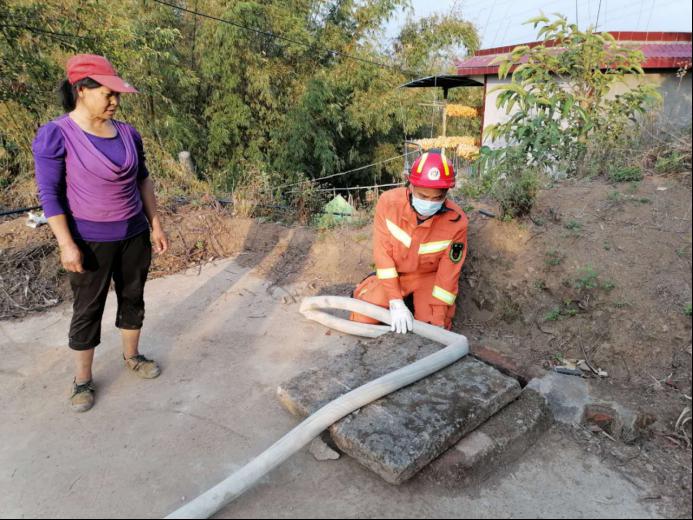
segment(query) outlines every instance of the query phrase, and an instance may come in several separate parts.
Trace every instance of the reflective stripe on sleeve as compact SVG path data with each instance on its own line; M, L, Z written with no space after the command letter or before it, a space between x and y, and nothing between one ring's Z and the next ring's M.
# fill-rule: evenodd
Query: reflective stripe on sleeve
M377 278L381 280L391 279L399 277L396 268L385 268L376 270Z
M451 239L446 241L441 241L425 243L422 243L419 248L419 254L426 254L437 253L446 250L451 243Z
M456 299L456 295L448 291L447 291L436 285L433 289L432 294L435 298L449 305L453 305Z

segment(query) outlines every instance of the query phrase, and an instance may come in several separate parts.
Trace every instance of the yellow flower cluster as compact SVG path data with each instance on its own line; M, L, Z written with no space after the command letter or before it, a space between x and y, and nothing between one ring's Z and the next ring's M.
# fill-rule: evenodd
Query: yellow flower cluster
M436 148L442 148L449 149L456 148L460 145L465 145L476 146L476 140L474 137L466 136L453 136L445 137L439 136L441 137L419 139L414 141L415 143L419 145L425 150Z
M474 145L460 144L456 149L455 153L459 157L471 161L477 159L479 155L480 148Z
M446 106L446 113L448 117L456 117L472 119L478 117L478 110L475 108L463 105L455 104L450 104Z
M477 141L474 137L466 136L452 136L448 137L440 137L415 140L414 142L422 147L424 151L437 148L449 150L452 149L457 156L469 160L476 159L479 153L479 148L477 145Z

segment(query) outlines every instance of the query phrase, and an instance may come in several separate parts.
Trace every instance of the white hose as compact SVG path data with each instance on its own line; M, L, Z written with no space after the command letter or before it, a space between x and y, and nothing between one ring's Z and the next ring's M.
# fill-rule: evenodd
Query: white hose
M467 337L415 320L413 332L427 339L447 345L442 350L357 388L329 403L306 419L269 448L238 471L165 518L208 518L254 485L266 474L307 445L331 425L360 408L397 390L413 383L455 362L465 356L469 352ZM347 310L368 316L385 323L391 322L389 310L362 301L349 298L332 296L319 296L304 299L301 306L301 313L308 318L342 332L370 337L376 337L390 331L389 327L352 322L317 310L324 308Z

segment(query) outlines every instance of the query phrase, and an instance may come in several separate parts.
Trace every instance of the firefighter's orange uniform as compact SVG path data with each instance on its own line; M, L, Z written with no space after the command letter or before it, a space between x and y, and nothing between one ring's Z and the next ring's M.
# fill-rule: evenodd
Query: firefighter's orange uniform
M358 285L354 292L355 298L387 308L389 300L405 298L413 293L414 319L450 329L454 315L460 272L466 257L468 220L462 209L447 198L440 212L421 222L411 204L409 188L403 187L388 191L381 196L376 207L373 244L376 272ZM375 320L352 312L351 320L367 323L379 323Z

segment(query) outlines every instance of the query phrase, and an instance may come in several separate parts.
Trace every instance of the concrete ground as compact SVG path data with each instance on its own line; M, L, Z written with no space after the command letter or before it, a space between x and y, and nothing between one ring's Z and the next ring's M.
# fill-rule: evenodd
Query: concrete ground
M21 321L0 322L0 517L15 517L162 517L213 485L253 458L297 423L275 399L276 386L314 364L319 358L343 351L356 341L303 320L296 304L285 304L268 294L266 282L231 260L150 282L147 287L147 315L141 350L161 363L164 374L156 381L141 381L123 369L117 332L113 327L115 298L111 294L105 315L102 342L95 360L96 408L83 415L70 413L67 404L73 363L65 342L71 311L68 304ZM318 463L304 449L266 477L263 482L218 514L225 518L279 517L284 518L430 517L437 518L654 518L658 514L645 499L647 487L625 479L554 431L548 434L516 464L500 470L483 485L470 489L416 479L400 487L390 486L348 458Z

